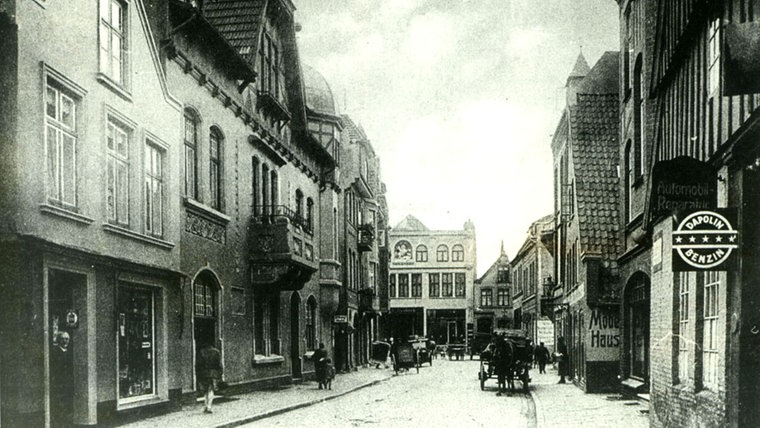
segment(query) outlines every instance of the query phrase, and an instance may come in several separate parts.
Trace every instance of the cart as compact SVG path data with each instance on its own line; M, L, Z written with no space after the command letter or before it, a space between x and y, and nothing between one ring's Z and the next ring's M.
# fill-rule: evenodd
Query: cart
M424 338L416 338L413 340L409 340L416 352L419 363L421 365L428 362L431 367L432 365L433 354L436 346L435 342L428 340Z
M501 329L494 332L495 334L503 336L512 345L512 359L507 377L508 386L511 390L515 390L514 379L521 380L523 391L528 391L530 380L529 371L532 364L533 350L530 339L528 339L522 330L508 329ZM480 368L478 374L481 390L485 390L485 381L495 375L495 364L492 345L488 345L484 351L480 353Z
M447 356L449 360L456 358L456 360L464 360L464 356L467 350L467 346L464 344L447 344L446 350Z
M418 349L415 348L413 343L409 342L404 343L400 343L396 346L394 351L391 356L394 370L397 375L400 370L407 370L415 367L417 373L419 373L420 362Z

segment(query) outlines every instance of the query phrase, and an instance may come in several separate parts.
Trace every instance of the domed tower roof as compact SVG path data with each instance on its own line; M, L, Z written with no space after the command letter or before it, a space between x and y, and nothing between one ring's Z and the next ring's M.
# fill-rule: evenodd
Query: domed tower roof
M306 104L309 109L315 113L331 115L338 115L337 109L331 88L324 77L310 66L303 64L303 74L306 97Z

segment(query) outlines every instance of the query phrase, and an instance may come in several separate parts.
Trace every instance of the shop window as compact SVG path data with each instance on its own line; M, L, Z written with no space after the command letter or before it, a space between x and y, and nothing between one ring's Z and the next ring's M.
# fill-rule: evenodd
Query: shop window
M119 399L127 401L156 394L155 383L155 369L154 296L152 290L130 286L120 286L118 297L118 373Z

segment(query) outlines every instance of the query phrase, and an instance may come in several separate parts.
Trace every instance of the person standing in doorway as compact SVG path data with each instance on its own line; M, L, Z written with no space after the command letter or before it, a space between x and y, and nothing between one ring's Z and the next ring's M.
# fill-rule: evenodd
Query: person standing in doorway
M196 360L196 374L198 378L198 385L201 391L204 395L204 413L212 413L212 405L215 395L215 391L222 376L223 370L220 351L211 342L207 342L198 353Z
M539 367L539 373L541 374L545 373L545 367L550 358L549 350L545 347L544 342L540 342L539 346L534 351L535 355L535 359Z
M70 427L73 423L73 394L74 390L73 379L73 369L72 354L70 348L70 336L68 332L64 331L58 331L55 336L51 350L50 359L50 427Z
M564 337L559 337L556 351L555 358L558 363L558 368L560 379L558 383L562 384L566 383L565 376L568 376L568 361L567 348Z

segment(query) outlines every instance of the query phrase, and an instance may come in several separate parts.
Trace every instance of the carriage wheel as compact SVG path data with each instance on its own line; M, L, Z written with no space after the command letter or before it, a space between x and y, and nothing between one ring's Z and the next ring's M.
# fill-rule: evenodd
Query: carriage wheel
M487 377L487 374L484 368L484 364L481 360L480 366L480 370L478 374L478 375L480 382L480 389L484 391L485 385L485 381Z

